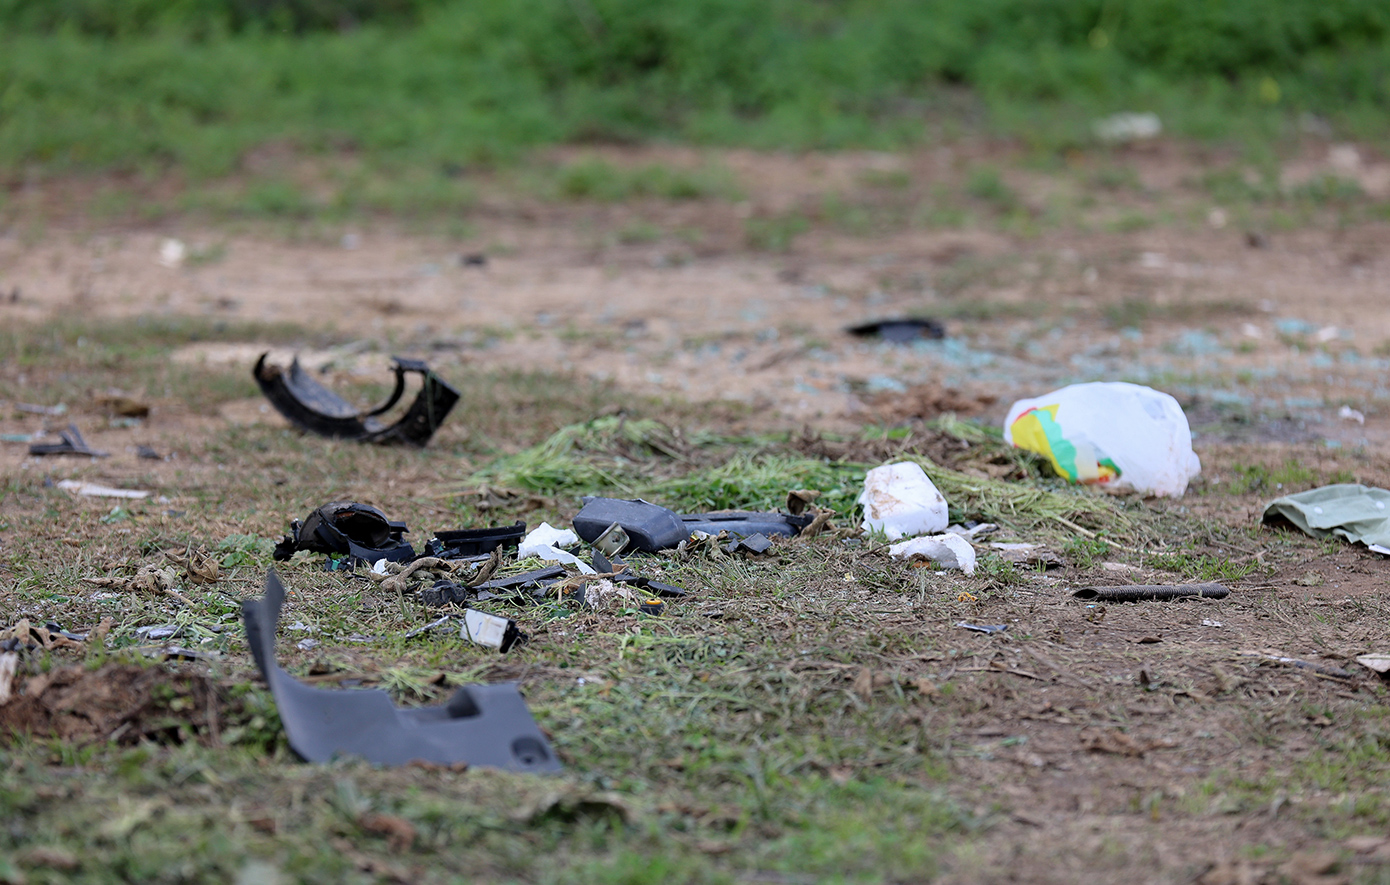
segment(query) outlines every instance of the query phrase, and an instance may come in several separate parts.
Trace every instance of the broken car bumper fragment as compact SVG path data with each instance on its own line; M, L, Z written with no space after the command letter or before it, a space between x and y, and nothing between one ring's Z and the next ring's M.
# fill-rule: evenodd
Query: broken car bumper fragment
M323 436L384 444L397 444L424 447L459 399L459 392L442 380L422 361L394 357L395 388L385 403L367 412L361 412L317 381L294 359L288 369L267 363L268 354L264 353L255 366L254 375L263 393L275 408L292 423L303 430ZM402 418L393 424L385 424L378 418L397 404L404 394L407 374L421 375L422 385L414 401Z
M463 685L443 707L395 708L386 692L379 690L334 690L313 688L298 681L278 666L275 655L275 634L286 591L274 571L267 573L265 596L243 602L243 616L247 639L260 672L269 684L291 747L308 762L326 762L340 755L357 756L377 765L403 765L416 760L443 765L464 764L530 772L557 772L562 767L545 735L539 730L515 684Z

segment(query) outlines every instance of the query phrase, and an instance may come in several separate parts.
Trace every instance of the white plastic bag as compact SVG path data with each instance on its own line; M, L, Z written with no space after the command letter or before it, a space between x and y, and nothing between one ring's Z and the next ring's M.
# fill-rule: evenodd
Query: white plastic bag
M873 468L866 476L864 489L858 500L864 511L865 517L862 525L865 531L882 530L890 540L927 534L941 533L949 523L947 502L918 464L907 462Z
M937 563L946 569L958 569L969 575L974 575L978 558L971 543L957 534L949 533L929 537L921 537L894 544L889 549L889 553L892 558L911 560L915 558L922 558Z
M1146 387L1122 382L1096 382L1069 386L1037 398L1020 400L1012 405L1004 422L1004 438L1012 444L1049 458L1059 476L1076 482L1101 484L1117 490L1131 490L1159 496L1182 496L1190 480L1200 473L1200 462L1191 445L1191 433L1185 414L1172 396Z
M555 528L544 522L533 530L520 542L517 555L519 559L534 556L546 561L576 566L582 574L595 574L594 569L574 555L561 549L560 546L578 543L579 537L573 530Z

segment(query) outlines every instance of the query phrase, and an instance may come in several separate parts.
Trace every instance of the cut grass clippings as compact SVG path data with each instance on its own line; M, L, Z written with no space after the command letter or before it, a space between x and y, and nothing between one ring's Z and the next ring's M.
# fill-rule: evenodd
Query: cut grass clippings
M819 459L789 452L773 439L740 443L711 436L697 438L679 434L656 421L632 421L610 417L563 428L540 444L498 460L473 474L464 486L521 490L548 496L591 495L641 497L680 511L781 509L792 489L814 489L823 493L816 503L857 524L860 518L858 500L867 471L878 464L849 460ZM918 462L948 501L952 520L992 521L1029 537L1048 538L1101 535L1131 545L1152 535L1153 512L1127 506L1124 500L1077 487L1045 487L1042 480L1004 481L952 470L908 449L892 460ZM940 426L975 444L1009 448L968 423L958 421Z

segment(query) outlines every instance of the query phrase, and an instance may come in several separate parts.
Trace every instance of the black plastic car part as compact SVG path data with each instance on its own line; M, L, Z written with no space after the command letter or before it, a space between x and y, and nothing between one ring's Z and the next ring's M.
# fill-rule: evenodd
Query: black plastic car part
M476 599L488 599L494 597L508 597L523 601L534 601L544 598L549 587L567 578L569 574L563 566L554 565L543 568L492 579L470 587L451 581L444 580L436 582L433 586L418 591L419 600L426 605L436 607L463 603ZM522 594L528 594L532 600L527 600Z
M333 554L345 554L366 562L375 562L379 560L402 561L415 559L415 550L401 537L409 531L405 523L391 520L380 510L369 505L353 502L331 502L315 509L302 521L292 520L289 533L277 544L273 556L276 561L286 561L300 550Z
M592 544L614 524L620 525L629 538L629 549L648 552L674 548L689 537L690 531L678 514L664 507L641 500L626 500L596 497L586 497L580 510L573 519L574 529L581 539Z
M714 535L727 531L732 537L747 538L760 534L765 536L778 535L789 537L794 536L813 521L814 516L809 514L794 515L773 512L721 511L704 514L682 516L682 520L690 532L699 531Z
M279 412L301 429L324 436L383 444L399 444L424 447L459 399L459 392L438 377L423 361L394 357L395 387L385 403L367 412L360 411L314 379L295 358L288 369L267 363L268 352L262 355L255 366L254 375L264 395ZM422 385L415 399L403 417L393 424L385 424L377 418L398 404L406 389L406 374L420 374Z
M246 636L259 670L271 689L291 748L307 762L328 762L336 756L357 756L377 765L402 765L415 761L446 765L459 763L527 772L558 772L562 767L545 735L540 731L515 684L463 685L444 706L397 709L384 690L336 690L314 688L299 682L278 666L275 655L275 634L286 591L273 570L267 574L265 596L242 602Z
M904 317L878 320L849 327L844 331L859 337L876 337L891 343L908 343L918 340L942 339L945 335L945 327L937 320L925 318Z
M462 559L489 553L498 548L516 549L526 533L526 522L519 521L509 526L436 532L435 538L426 543L425 555L448 559Z
M34 456L57 455L65 455L69 454L93 457L105 457L110 456L108 452L92 449L83 438L75 424L71 424L65 429L58 432L61 442L44 444L36 443L30 445L29 454Z
M615 524L619 525L629 537L627 549L642 552L651 552L675 548L697 530L715 535L725 531L734 537L749 537L757 534L794 536L815 518L810 514L794 515L770 512L724 511L682 516L668 509L646 501L587 497L573 521L574 530L585 541L592 544Z
M729 541L722 549L729 554L743 553L753 555L761 555L767 553L772 545L770 538L760 532L744 537L739 537Z

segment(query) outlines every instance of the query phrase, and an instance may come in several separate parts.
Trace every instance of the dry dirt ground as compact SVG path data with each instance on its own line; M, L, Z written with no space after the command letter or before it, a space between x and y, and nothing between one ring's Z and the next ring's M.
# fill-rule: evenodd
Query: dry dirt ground
M1079 380L1136 380L1173 393L1188 411L1205 472L1182 502L1149 502L1174 528L1161 551L1123 547L994 589L983 579L959 585L980 598L928 602L909 578L893 594L847 586L838 573L789 587L775 602L709 591L726 622L756 610L763 630L814 631L818 611L858 612L894 643L860 657L786 665L861 705L896 697L904 730L941 751L949 766L948 795L986 824L943 854L939 881L1292 883L1376 882L1389 880L1386 689L1354 656L1387 650L1387 560L1358 549L1258 529L1259 512L1269 497L1339 479L1390 487L1390 222L1321 203L1282 219L1260 203L1229 205L1199 185L1205 172L1240 166L1194 149L1164 146L1038 171L1005 152L932 150L916 155L717 155L742 189L739 200L556 203L486 188L461 240L365 220L291 232L271 224L78 222L60 213L44 227L14 224L0 235L0 321L6 327L72 319L185 316L296 325L307 332L275 340L187 342L167 354L179 373L246 372L261 349L295 350L331 384L381 380L388 354L421 355L459 387L476 374L520 367L597 381L609 401L655 397L711 406L708 429L854 434L864 427L914 427L946 411L997 424L1013 399ZM14 483L42 474L158 489L178 509L212 506L195 491L220 469L213 441L230 428L281 428L283 419L243 391L195 409L170 390L126 391L154 407L147 421L111 421L100 365L59 380L15 364L0 366L0 431L20 435L77 420L92 445L114 453L99 463L38 461L18 442L0 446L0 472ZM1200 569L1154 565L1155 552L1251 565L1226 601L1090 606L1069 598L1075 585L1195 579ZM431 491L484 459L466 445L456 464L396 462L386 487L339 475L312 481L436 524L453 511ZM945 227L893 222L909 191L930 202L984 161L1000 167L1011 205L957 194L961 220ZM1282 167L1288 188L1332 173L1358 181L1365 201L1383 200L1388 167L1363 148L1353 162L1342 146L1313 145ZM900 345L847 335L846 326L892 316L934 317L945 323L945 338ZM708 164L710 155L671 150L598 152L615 164ZM131 537L93 540L55 524L48 543L96 544L91 560L132 557ZM808 223L782 250L750 247L749 230L796 215ZM540 708L559 677L542 664L517 673ZM294 512L227 516L244 530L272 536ZM50 418L16 410L15 403L50 404L66 390L67 414ZM990 637L956 628L957 619L1010 625ZM871 763L825 766L831 778L854 778L878 763ZM437 445L459 445L468 428L449 425ZM179 457L141 462L136 444ZM70 506L94 517L112 502L77 502ZM161 252L172 238L185 244L181 259Z

